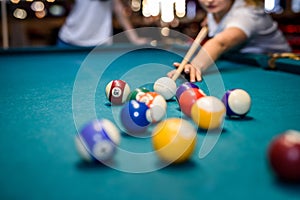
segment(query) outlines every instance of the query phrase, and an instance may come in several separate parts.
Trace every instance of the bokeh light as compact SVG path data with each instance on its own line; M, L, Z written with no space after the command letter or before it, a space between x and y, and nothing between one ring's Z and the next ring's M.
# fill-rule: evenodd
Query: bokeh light
M25 19L27 16L27 12L23 9L18 8L14 10L13 15L15 18L20 19Z

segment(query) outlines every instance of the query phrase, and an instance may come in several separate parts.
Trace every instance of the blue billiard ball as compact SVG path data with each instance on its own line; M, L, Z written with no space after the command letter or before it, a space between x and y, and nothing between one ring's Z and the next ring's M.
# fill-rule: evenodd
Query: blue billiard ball
M250 96L245 90L241 89L230 89L232 90L227 90L222 98L222 102L223 102L226 108L226 115L229 117L238 117L242 118L246 116L250 109L251 105L251 98Z
M146 131L150 122L150 112L149 108L144 102L140 102L135 100L131 100L123 105L120 115L120 120L123 126L127 133L134 133L132 134L138 133L142 133Z
M82 129L75 137L75 144L78 152L81 157L86 161L104 161L109 160L115 155L116 149L120 142L120 134L118 129L110 120L104 119L99 120L93 120L87 123Z

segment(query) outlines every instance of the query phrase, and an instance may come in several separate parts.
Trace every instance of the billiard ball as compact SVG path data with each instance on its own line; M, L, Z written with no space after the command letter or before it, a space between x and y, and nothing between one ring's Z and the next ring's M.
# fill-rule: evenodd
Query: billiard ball
M300 182L300 132L295 130L288 130L273 138L268 147L268 157L269 163L275 174L281 179L285 181L293 181Z
M194 103L199 99L207 95L200 89L198 88L192 88L185 90L180 96L179 101L179 105L181 110L186 116L191 117L191 109Z
M177 88L176 93L176 97L177 101L179 101L181 94L185 91L191 88L199 88L196 84L189 82L185 82L183 83Z
M128 101L133 100L137 100L139 99L141 95L145 94L146 92L150 92L150 90L146 89L148 88L142 87L140 88L136 88L135 90L131 91L129 95L128 96Z
M91 162L98 161L105 161L109 160L113 157L120 142L120 134L118 128L110 120L106 119L98 119L88 122L82 129L75 137L75 142L76 148L79 154L83 160Z
M126 82L122 80L111 80L106 86L105 91L107 99L113 104L116 105L120 105L124 103L127 99L127 98L130 93L130 88L127 82Z
M206 96L197 100L193 105L191 111L191 116L193 120L199 127L199 128L207 130L221 128L219 127L223 124L225 113L226 113L226 109L222 101L217 98L213 96Z
M167 107L167 103L163 96L159 94L156 92L147 92L139 96L138 100L139 102L143 102L148 106L150 110L150 114L148 119L149 121L154 123L159 121L162 120L166 113Z
M176 84L176 82L170 78L166 77L163 77L155 81L153 88L155 92L156 92L163 96L166 100L169 100L175 95L177 87Z
M168 163L181 163L186 161L190 158L194 151L197 139L196 135L196 131L193 125L189 121L179 118L169 118L160 122L156 125L152 132L152 145L155 152L162 161Z
M250 96L245 90L241 89L233 89L226 91L226 92L223 97L222 100L226 108L226 115L229 117L241 117L241 118L245 117L248 112L249 112L251 105L251 98Z
M137 134L142 133L146 131L150 123L148 119L150 115L150 111L148 107L145 103L134 100L130 100L130 101L125 103L122 108L120 114L120 120L126 132L130 134Z

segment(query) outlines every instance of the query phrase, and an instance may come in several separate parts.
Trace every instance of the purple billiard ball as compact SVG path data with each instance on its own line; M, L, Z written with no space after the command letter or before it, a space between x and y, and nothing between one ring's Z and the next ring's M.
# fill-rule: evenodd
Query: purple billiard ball
M181 94L185 91L191 88L195 88L199 89L200 88L196 85L190 82L185 82L183 83L177 88L176 93L176 99L179 101Z
M143 102L141 102L134 100L130 100L129 102L125 103L121 111L120 116L120 120L127 133L131 133L135 134L138 133L142 133L146 131L150 122L150 110L148 106Z
M97 119L89 122L85 125L82 129L75 137L75 143L77 150L79 154L83 159L83 160L91 162L96 161L104 161L109 160L115 155L116 149L120 142L120 134L118 129L110 120L104 119L99 120Z
M249 112L251 105L251 98L250 96L245 90L241 89L230 89L232 90L227 90L223 97L222 96L222 101L224 104L226 108L226 115L229 117L245 117L248 112Z

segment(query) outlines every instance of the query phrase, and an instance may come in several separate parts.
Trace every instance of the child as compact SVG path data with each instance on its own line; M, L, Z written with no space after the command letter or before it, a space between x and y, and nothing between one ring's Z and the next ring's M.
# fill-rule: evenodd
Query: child
M202 80L201 74L216 60L224 53L229 51L236 51L240 53L262 53L285 52L290 52L291 49L281 31L278 29L277 24L264 10L263 1L259 0L198 0L201 5L207 12L207 25L209 30L208 35L211 39L207 40L198 53L189 64L185 65L184 70L185 73L189 74L191 82L200 81ZM171 71L168 75L169 77L173 77L174 71ZM179 66L179 63L174 63L175 68Z

